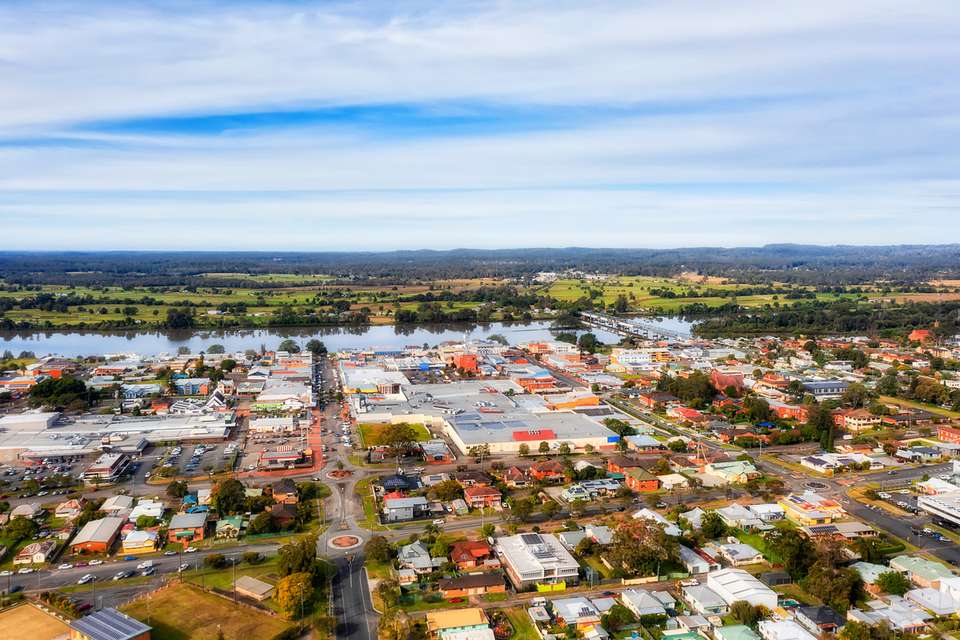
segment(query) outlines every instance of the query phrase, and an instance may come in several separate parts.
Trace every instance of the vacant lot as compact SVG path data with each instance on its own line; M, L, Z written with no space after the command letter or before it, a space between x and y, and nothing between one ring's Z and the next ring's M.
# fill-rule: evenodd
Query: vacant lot
M365 423L359 425L359 431L363 447L365 448L382 444L381 439L381 435L384 429L389 426L388 424L374 423ZM411 424L409 425L414 431L415 435L414 437L415 441L426 441L431 439L430 433L423 424Z
M225 638L271 638L290 626L285 620L241 606L235 606L228 600L187 585L177 585L164 590L153 596L122 608L128 615L144 621L149 617L153 629L152 638L156 640L216 640L219 626Z
M50 638L69 633L69 628L66 623L31 604L22 604L0 613L0 638Z

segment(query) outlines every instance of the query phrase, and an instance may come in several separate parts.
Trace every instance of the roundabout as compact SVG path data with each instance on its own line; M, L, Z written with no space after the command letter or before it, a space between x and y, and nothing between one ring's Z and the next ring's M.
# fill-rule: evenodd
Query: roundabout
M360 546L364 541L358 536L350 534L344 534L331 538L327 543L330 548L338 550L346 550L353 549Z

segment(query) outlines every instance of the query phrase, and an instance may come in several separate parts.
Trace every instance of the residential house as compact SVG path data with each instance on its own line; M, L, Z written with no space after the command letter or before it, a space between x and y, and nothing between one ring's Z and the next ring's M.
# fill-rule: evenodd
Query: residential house
M681 561L684 565L690 574L703 574L711 571L720 570L721 566L719 562L703 550L697 549L691 549L681 544L679 550Z
M890 568L904 574L915 584L920 587L939 588L941 580L955 577L952 572L944 565L921 557L902 555L894 558L890 561Z
M466 637L475 638L479 640L493 640L493 633L489 626L489 621L483 609L476 607L431 611L426 614L427 630L432 639L441 639ZM471 632L469 636L459 636L455 634Z
M12 520L20 517L30 519L35 519L41 517L44 513L43 508L37 503L26 503L14 507L10 513L10 519Z
M515 466L512 466L503 473L503 480L507 487L512 489L521 488L525 488L529 483L526 475L522 470Z
M729 625L724 627L715 628L713 633L715 640L761 640L760 636L755 633L748 625Z
M447 559L442 557L432 557L427 546L420 540L403 546L398 549L397 563L399 567L414 570L418 575L430 573L444 564Z
M501 508L502 494L498 489L490 486L472 486L464 488L464 499L471 509L489 508L491 507L497 509Z
M784 510L786 517L796 524L805 525L828 524L843 516L844 512L840 503L835 500L823 497L808 489L802 494L791 494L777 502Z
M271 506L270 511L272 519L282 528L287 528L293 525L297 518L298 512L297 506L284 503L276 503Z
M562 481L565 477L565 470L563 466L559 461L553 460L542 460L533 464L528 468L527 472L530 477L537 481Z
M662 603L649 592L642 589L626 589L620 593L620 599L623 605L633 613L638 618L645 616L656 615L666 615L666 610Z
M727 560L732 566L736 567L763 562L764 560L762 553L748 544L742 543L735 543L733 544L724 544L718 545L717 549L720 556Z
M560 626L572 626L582 632L600 624L600 613L587 597L576 597L555 599L551 602L555 618Z
M48 539L38 542L34 542L27 545L21 549L13 559L14 566L23 565L42 564L47 562L55 552L58 546L57 541Z
M226 516L217 521L215 527L215 538L221 540L234 540L240 537L243 521L242 516Z
M424 517L429 514L429 504L426 498L422 496L416 496L414 497L401 497L385 498L383 501L383 514L385 522L397 522L411 520Z
M752 575L741 569L730 568L707 573L707 586L720 595L728 605L739 600L744 600L755 606L761 605L771 610L777 606L777 594Z
M902 597L888 595L886 603L878 600L867 602L868 609L850 609L847 613L847 620L861 622L872 627L885 622L892 629L900 632L917 634L924 631L933 616L914 605Z
M54 513L55 517L70 520L77 518L81 513L86 502L86 501L83 497L76 499L72 499L59 503L56 508Z
M134 505L134 498L126 495L115 495L107 498L101 506L99 510L103 512L108 516L126 518L132 510Z
M299 501L299 497L297 487L294 481L287 477L272 484L271 489L273 500L277 503L296 505Z
M184 513L174 515L169 524L168 531L168 540L171 542L179 542L185 547L189 546L191 543L202 540L205 538L208 513L204 512L196 513Z
M498 572L489 572L485 573L468 574L439 581L438 588L444 599L459 598L466 598L472 596L480 596L490 593L505 593L506 589L502 575Z
M751 462L735 460L728 462L713 462L709 463L704 466L704 473L717 478L729 484L742 484L752 479L760 476L761 474Z
M810 633L794 620L780 620L773 619L769 620L763 620L758 623L758 630L763 640L817 640L817 636Z
M681 592L683 598L692 610L703 615L723 615L727 613L729 609L728 605L722 596L707 586L699 584L693 585L683 586Z
M660 486L660 482L657 477L642 468L627 468L624 473L624 484L633 491L638 492L650 492L657 491Z
M158 540L158 535L156 531L138 530L132 530L122 539L122 549L125 554L131 554L152 553L157 550Z
M473 487L492 486L493 480L487 473L477 470L466 469L468 470L458 472L454 474L454 478L463 488Z
M488 543L481 541L463 540L453 544L450 554L450 559L457 567L461 571L466 571L480 567L487 566L499 566L499 560L496 559L492 548Z
M659 513L649 508L642 508L633 514L633 519L642 519L656 523L662 526L666 534L675 537L681 535L682 531L673 523L669 521Z
M830 607L821 605L816 606L806 606L798 607L795 613L797 622L809 631L819 637L822 634L835 634L844 624L844 618Z

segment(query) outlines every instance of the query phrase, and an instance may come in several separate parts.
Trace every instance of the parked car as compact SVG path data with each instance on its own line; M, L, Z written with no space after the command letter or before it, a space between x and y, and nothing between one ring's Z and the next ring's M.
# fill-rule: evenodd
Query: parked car
M94 575L90 574L86 574L77 581L77 585L84 585L94 581L96 579Z
M93 559L87 563L91 566L96 566L101 565L103 564L103 560L97 559Z
M73 564L69 563L63 563L58 566L59 571L60 570L65 570L73 568Z

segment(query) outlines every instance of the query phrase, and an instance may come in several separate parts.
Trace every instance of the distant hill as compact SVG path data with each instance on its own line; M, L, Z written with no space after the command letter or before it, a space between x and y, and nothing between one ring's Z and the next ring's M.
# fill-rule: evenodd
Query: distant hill
M542 271L576 270L637 275L674 275L684 271L737 278L749 282L779 281L816 284L872 282L882 278L895 282L921 282L935 277L960 278L960 245L828 246L778 244L758 247L703 247L668 249L540 248L491 250L459 249L446 251L418 250L375 252L0 252L0 276L11 283L128 283L165 285L186 283L203 273L218 273L226 285L232 281L228 274L329 274L343 278L402 279L431 279L461 277L523 277Z

